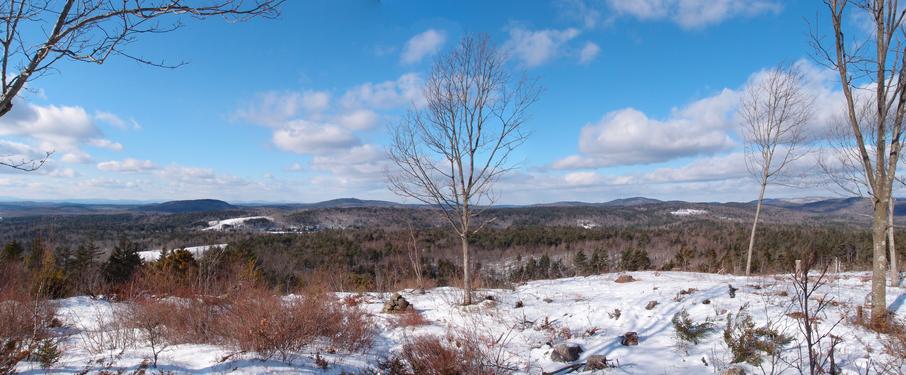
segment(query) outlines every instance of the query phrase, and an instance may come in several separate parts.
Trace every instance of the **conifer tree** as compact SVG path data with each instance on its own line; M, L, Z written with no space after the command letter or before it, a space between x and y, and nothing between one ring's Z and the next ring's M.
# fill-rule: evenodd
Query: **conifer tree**
M114 248L106 263L104 264L102 272L107 281L113 283L121 283L129 280L137 269L143 262L138 254L139 248L138 244L132 242L123 237Z
M574 257L574 267L576 271L576 276L584 276L588 274L590 269L588 261L584 251L580 250Z
M7 243L0 254L0 263L9 263L16 262L20 261L25 250L21 243L15 240L14 241Z

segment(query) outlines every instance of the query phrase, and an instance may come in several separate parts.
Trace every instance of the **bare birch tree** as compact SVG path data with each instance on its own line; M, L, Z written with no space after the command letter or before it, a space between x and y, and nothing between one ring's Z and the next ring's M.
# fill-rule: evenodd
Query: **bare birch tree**
M903 30L904 13L896 0L866 0L858 1L836 0L823 0L830 13L833 29L833 44L830 48L823 44L821 36L815 35L813 43L820 58L838 72L845 101L844 106L846 121L849 125L852 146L857 152L860 169L869 188L873 211L872 225L873 251L872 299L871 324L880 325L887 322L886 288L890 202L902 145L902 129L903 117L906 112L906 47ZM845 32L859 33L855 30L847 27L852 7L867 14L873 28L869 42L860 43L845 39ZM864 91L872 99L873 111L860 119L858 108L859 102L857 92ZM865 127L862 121L866 119L871 126L870 134L864 133Z
M463 304L471 304L471 269L469 245L471 236L493 220L482 215L497 199L493 188L503 175L515 167L510 161L513 151L525 141L526 135L523 128L530 108L541 92L532 80L512 77L506 66L507 59L504 53L493 45L486 35L464 37L455 48L436 60L424 88L426 106L412 109L407 117L393 129L393 137L388 154L397 168L387 174L391 190L401 196L408 197L437 208L441 211L455 234L460 238L463 263Z
M155 61L128 51L127 46L143 35L165 33L178 29L185 18L223 17L230 21L240 21L254 16L275 17L283 0L10 0L0 2L0 47L2 51L0 58L0 118L13 108L15 98L34 80L54 71L59 62L66 60L102 64L115 55L145 64L162 67L176 67L184 63L169 64ZM33 171L44 165L52 153L31 160L11 159L0 164L24 171Z
M803 87L801 73L792 67L777 67L766 72L748 85L742 97L739 113L743 120L742 132L745 142L746 163L749 170L758 179L760 187L756 210L749 241L746 264L746 276L750 275L756 231L767 185L786 170L789 165L803 156L808 152L805 146L805 129L811 117L813 100Z
M819 155L818 164L824 175L828 177L830 184L824 184L846 195L866 198L871 196L871 187L865 179L865 174L861 164L861 159L858 148L854 147L850 126L847 119L843 117L832 123L825 136L824 149ZM895 242L895 232L894 219L896 199L892 193L888 203L888 220L887 243L889 263L889 285L897 287L900 283L898 260ZM857 98L856 108L863 135L873 144L875 137L875 129L873 113L875 109L874 101L863 96ZM895 181L902 185L906 185L902 177L897 177ZM901 166L904 158L901 152L900 159ZM894 121L889 116L888 121Z

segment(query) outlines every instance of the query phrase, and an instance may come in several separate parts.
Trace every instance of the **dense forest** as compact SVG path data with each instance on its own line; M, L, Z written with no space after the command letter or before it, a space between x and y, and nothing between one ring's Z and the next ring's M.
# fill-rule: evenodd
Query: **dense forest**
M430 286L455 285L461 272L457 240L442 226L407 229L329 229L303 234L228 233L173 230L172 218L164 224L152 217L132 222L113 215L82 217L81 223L89 228L111 224L108 231L82 230L66 241L41 231L29 240L14 239L7 242L0 257L3 263L23 270L48 293L56 297L79 294L101 294L124 286L154 289L155 282L137 280L162 277L188 285L234 278L237 273L248 273L271 288L285 292L296 290L316 279L336 290L359 291L386 291L416 287L412 259L418 259L422 278ZM663 225L637 225L596 227L519 225L489 228L478 233L472 241L479 286L504 287L530 280L643 269L741 273L749 227L744 223L701 219ZM822 265L838 258L846 269L867 269L871 259L871 239L868 230L852 226L768 224L761 228L753 265L757 273L790 272L796 260L814 254ZM155 236L165 236L169 242L228 243L228 247L196 257L185 251L171 251L181 246L162 246L165 253L158 262L143 263L136 253L150 248ZM176 222L190 226L204 222L204 216L180 215Z

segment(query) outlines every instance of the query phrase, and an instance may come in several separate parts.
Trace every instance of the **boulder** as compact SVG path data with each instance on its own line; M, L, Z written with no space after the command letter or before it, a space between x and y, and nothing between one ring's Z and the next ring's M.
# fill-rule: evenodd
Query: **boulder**
M572 362L578 360L580 355L583 351L581 347L576 344L572 344L563 343L555 345L551 354L551 360L558 362Z
M606 358L604 355L595 355L587 356L585 370L598 370L605 369L610 367Z
M620 341L621 345L626 346L636 346L639 344L639 340L638 333L633 331L629 331L622 336Z
M636 281L631 275L627 274L622 274L615 279L614 282L619 283L626 283Z
M394 293L389 300L385 302L383 309L384 312L388 313L397 312L401 312L406 310L410 307L410 303L403 297L398 293Z
M649 301L645 308L647 310L651 310L655 308L658 304L658 302L654 300L650 301Z
M706 299L702 301L702 305L703 304L707 305L711 303L711 300L710 299Z
M524 307L524 305L523 301L520 300L516 301L516 302L514 307L518 309Z

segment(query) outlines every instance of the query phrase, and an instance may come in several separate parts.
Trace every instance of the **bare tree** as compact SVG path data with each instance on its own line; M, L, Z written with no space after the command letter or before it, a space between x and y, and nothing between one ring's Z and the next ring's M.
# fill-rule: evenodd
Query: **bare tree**
M505 54L495 47L485 35L464 37L456 47L436 60L424 88L426 104L423 108L413 108L405 119L393 129L392 143L389 147L389 157L398 168L387 175L391 190L400 196L409 197L440 209L461 242L463 264L464 304L471 304L471 287L469 253L469 238L492 220L480 215L495 202L494 185L503 175L515 167L509 162L512 152L527 139L523 128L529 107L536 102L540 92L533 81L513 78L507 70Z
M275 17L283 0L11 0L0 3L0 86L0 118L13 108L15 98L26 88L28 83L53 71L58 62L65 60L102 64L112 56L120 56L144 64L162 67L176 67L183 63L170 64L154 61L127 51L126 47L141 35L171 32L180 27L185 17L204 18L219 16L234 22L257 16ZM32 160L11 160L0 164L24 171L34 171L44 165L50 156L50 152L43 157Z
M408 222L408 230L407 253L413 273L415 276L417 287L418 294L424 294L425 290L423 281L422 260L423 249L418 246L415 230L411 222Z
M854 146L852 134L848 120L844 117L832 123L824 139L824 149L819 155L818 164L824 175L828 177L830 184L823 185L831 188L835 187L840 193L850 196L871 197L871 187L866 178L858 148ZM887 245L889 261L889 285L898 286L900 282L898 259L895 243L895 232L894 219L896 199L892 192L888 204L888 218ZM874 100L857 96L857 103L856 108L862 132L869 139L874 140L875 122L873 114L875 110ZM901 176L896 178L896 182L902 185L906 185ZM901 166L904 158L901 152L900 157ZM888 121L895 121L889 115Z
M845 0L824 0L830 13L833 27L833 47L827 48L816 33L813 43L820 58L838 72L845 101L844 107L853 148L857 150L859 165L869 188L873 209L872 231L873 245L872 307L871 316L872 324L881 325L887 321L886 287L889 222L889 206L898 165L901 157L903 117L906 113L906 42L903 30L903 20L906 15L896 0L865 0L852 2ZM849 17L850 4L866 13L873 27L869 43L855 43L845 39L844 32L854 31L844 26ZM864 91L872 100L874 111L860 119L858 108L858 93ZM863 121L868 118L871 132L866 133Z
M781 66L768 71L748 85L742 98L739 112L743 120L743 131L747 168L759 180L760 188L756 210L749 241L746 264L746 276L750 275L752 257L756 231L767 185L786 170L789 165L806 154L807 150L803 147L805 142L805 128L811 118L813 98L803 89L801 73L794 68Z

